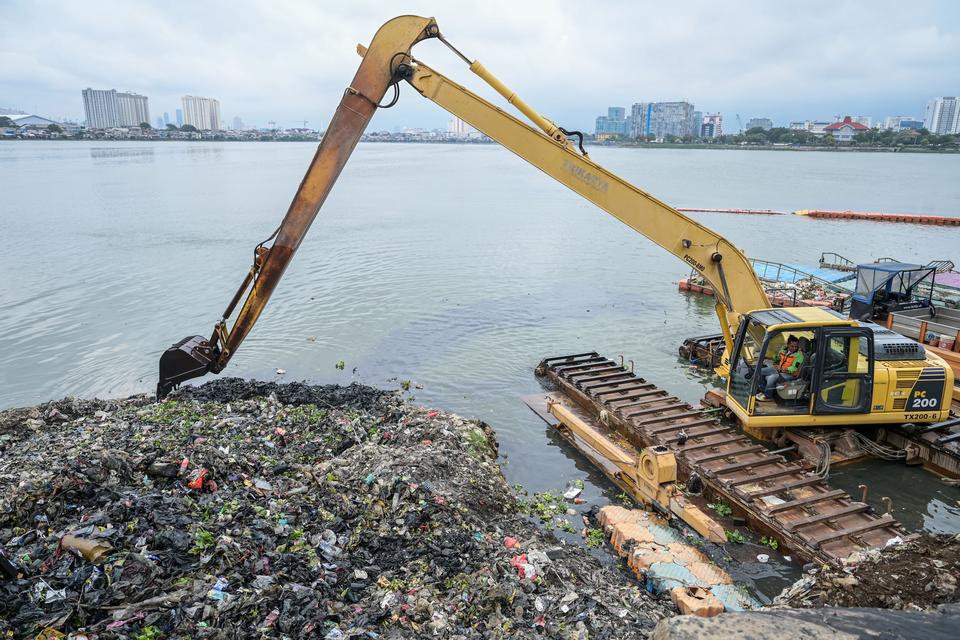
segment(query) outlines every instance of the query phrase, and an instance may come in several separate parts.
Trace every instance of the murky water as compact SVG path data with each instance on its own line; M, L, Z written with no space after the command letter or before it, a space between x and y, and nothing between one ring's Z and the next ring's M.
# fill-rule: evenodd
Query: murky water
M258 325L227 369L233 375L271 379L283 367L287 379L397 386L395 379L414 380L416 401L484 419L498 431L508 479L536 490L561 488L571 477L588 480L587 498L617 493L518 399L539 389L531 370L543 356L590 350L633 358L642 374L688 400L697 401L711 382L675 358L682 337L715 330L711 302L677 292L676 281L688 272L681 262L497 146L360 145ZM161 350L187 334L207 334L250 265L252 248L278 224L314 150L314 144L200 143L13 143L0 143L0 266L0 407L32 404L64 395L115 396L153 390ZM675 206L884 210L960 216L960 156L931 155L595 149L595 160ZM944 257L960 263L960 229L758 216L697 214L696 218L722 233L753 256L814 265L822 251L835 251L856 261L886 255L919 262ZM870 477L872 503L891 494L898 519L931 530L960 531L960 493L915 469L882 465L879 475L869 465L837 470L834 477L848 490ZM767 564L753 577L770 592L785 579Z

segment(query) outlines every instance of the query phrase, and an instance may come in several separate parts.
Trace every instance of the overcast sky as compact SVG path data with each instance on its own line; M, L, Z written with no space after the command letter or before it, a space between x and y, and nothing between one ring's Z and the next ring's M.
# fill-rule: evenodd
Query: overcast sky
M777 124L797 119L831 119L837 114L922 116L925 104L932 96L960 94L960 2L919 0L887 2L677 2L486 0L480 2L264 1L246 0L183 2L177 0L60 2L38 0L0 0L0 106L55 118L83 119L81 90L86 87L135 91L148 96L152 118L175 111L184 93L219 98L225 122L238 115L248 124L292 126L306 119L311 127L324 127L360 60L353 51L357 42L367 43L381 23L400 12L435 16L445 36L472 59L479 59L522 97L563 126L593 131L594 118L612 104L627 107L637 101L689 100L704 112L722 112L727 130L736 130L735 117L772 117ZM406 88L397 108L378 112L371 129L378 130L405 126L444 127L450 117ZM415 55L475 90L479 80L437 41L419 44Z

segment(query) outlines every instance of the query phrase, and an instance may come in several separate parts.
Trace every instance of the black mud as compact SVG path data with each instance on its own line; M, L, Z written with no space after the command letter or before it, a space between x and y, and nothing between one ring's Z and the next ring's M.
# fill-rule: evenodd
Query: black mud
M221 377L198 386L185 386L173 393L173 398L196 400L202 402L226 402L274 395L281 403L291 405L313 404L326 407L349 407L366 410L375 410L396 396L395 392L386 391L355 383L347 386L333 385L312 385L301 382L279 383L244 379L236 377Z

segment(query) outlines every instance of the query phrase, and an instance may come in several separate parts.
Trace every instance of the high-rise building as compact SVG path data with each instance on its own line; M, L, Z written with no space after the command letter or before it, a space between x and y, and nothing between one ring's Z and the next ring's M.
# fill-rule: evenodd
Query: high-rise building
M176 109L175 112L176 119L176 123L177 127L182 127L184 123L183 118L183 111L180 109Z
M192 125L199 130L209 130L218 131L223 129L220 114L220 105L217 99L188 95L182 97L184 124Z
M693 120L692 125L691 135L696 138L701 137L701 129L704 116L703 111L694 111L692 119Z
M164 111L163 116L163 122L164 126L170 124L170 120L169 113Z
M468 138L477 134L477 131L467 123L455 116L448 122L447 132L450 137L459 139Z
M752 118L747 121L745 128L747 130L755 128L760 128L764 130L769 130L773 128L773 121L769 118Z
M148 102L148 97L130 92L116 92L117 108L118 126L125 127L139 126L142 122L150 123L150 118Z
M701 131L700 135L704 138L718 138L723 135L722 124L722 116L719 112L715 114L707 114L702 117Z
M630 135L629 119L625 118L625 108L619 107L608 107L608 112L606 116L597 116L595 124L595 136L599 139L606 139L612 137L624 137Z
M637 136L653 135L656 139L661 139L668 135L680 137L699 134L699 126L696 120L696 111L691 103L685 102L654 102L650 103L635 103L631 109L632 135Z
M859 115L857 116L851 116L851 120L858 123L863 125L868 128L872 128L872 116Z
M162 117L158 116L156 118L156 125L155 125L157 129L163 129L165 125L164 124Z
M96 90L89 88L82 91L88 128L105 128L138 126L144 122L150 123L148 97L130 92L118 92L114 89L108 90Z
M97 90L88 87L82 91L87 128L99 129L117 127L117 109L116 90Z
M939 97L929 100L923 122L924 128L931 132L939 135L960 133L960 97Z
M244 121L238 116L233 117L233 130L240 130L244 129Z
M652 109L652 103L642 103L634 103L631 108L630 124L631 128L629 135L634 138L648 136L649 122Z

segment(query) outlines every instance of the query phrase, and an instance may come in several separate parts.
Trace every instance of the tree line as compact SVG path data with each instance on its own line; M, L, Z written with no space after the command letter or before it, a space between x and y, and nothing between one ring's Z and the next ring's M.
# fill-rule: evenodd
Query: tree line
M687 143L750 146L785 145L791 146L834 147L840 145L858 147L922 147L934 149L960 150L960 134L950 134L940 135L932 133L926 129L900 131L872 129L859 132L851 142L838 142L832 134L816 135L808 131L777 127L766 130L758 126L738 134L726 134L713 138L696 138L690 136L663 135L663 142L675 144ZM635 142L654 142L657 136L651 135L636 137Z

